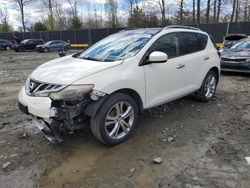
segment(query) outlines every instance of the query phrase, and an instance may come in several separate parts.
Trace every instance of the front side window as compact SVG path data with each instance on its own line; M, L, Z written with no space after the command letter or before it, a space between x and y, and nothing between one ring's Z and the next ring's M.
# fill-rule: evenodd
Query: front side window
M163 36L156 40L152 47L151 46L151 51L158 51L166 53L168 56L168 58L172 58L176 57L180 55L180 44L178 36L174 33L172 34L168 34Z
M152 35L151 34L127 32L122 32L115 34L108 37L102 40L83 52L79 55L79 58L92 60L97 61L111 62L114 61L122 60L135 56L145 45L152 37Z

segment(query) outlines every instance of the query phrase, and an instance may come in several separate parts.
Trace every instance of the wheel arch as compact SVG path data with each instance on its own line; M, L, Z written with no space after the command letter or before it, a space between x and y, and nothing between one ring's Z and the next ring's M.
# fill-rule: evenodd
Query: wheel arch
M138 110L141 115L143 112L143 104L142 100L140 96L135 90L127 88L123 88L125 89L120 89L112 93L112 94L115 93L123 93L128 95L134 99L138 107Z
M106 99L116 93L121 93L126 94L133 98L135 101L138 107L138 111L141 115L143 112L143 104L142 100L140 96L135 90L127 88L123 88L125 89L120 89L115 91L111 93L106 95L102 98L97 101L93 101L88 104L84 112L86 116L92 117L96 114L99 108Z
M220 76L220 72L218 67L215 66L213 67L208 71L214 71L216 73L217 77L217 84L218 84Z

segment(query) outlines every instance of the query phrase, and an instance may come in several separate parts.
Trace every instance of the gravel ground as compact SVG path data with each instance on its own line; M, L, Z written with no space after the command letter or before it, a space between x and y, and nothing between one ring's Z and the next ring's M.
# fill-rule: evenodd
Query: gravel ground
M54 145L48 142L36 127L31 124L31 117L22 114L17 107L17 96L28 75L39 65L59 56L55 53L42 54L33 52L17 53L9 51L0 51L0 187L6 188L43 187L80 187L107 188L114 187L123 188L137 187L148 188L161 187L183 187L187 188L196 187L217 187L228 188L235 187L250 188L250 167L247 163L245 157L250 156L250 75L238 74L222 74L215 99L209 103L200 103L195 101L189 96L147 111L140 117L136 130L130 139L123 144L110 148L99 143L92 135L89 127L74 134L64 136L64 142L59 145ZM158 164L152 160L159 157Z

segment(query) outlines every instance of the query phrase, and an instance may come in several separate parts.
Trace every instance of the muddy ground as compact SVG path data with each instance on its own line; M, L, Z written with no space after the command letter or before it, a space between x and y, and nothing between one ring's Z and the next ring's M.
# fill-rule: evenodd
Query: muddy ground
M250 155L250 75L240 74L222 74L216 97L211 103L196 102L189 96L145 112L140 118L136 130L132 136L126 143L113 147L107 147L98 142L92 135L89 127L74 134L64 136L64 143L55 146L47 141L37 128L32 125L30 117L23 114L17 108L17 96L28 75L39 65L49 60L58 57L56 53L41 54L33 52L20 53L1 51L0 56L0 182L0 188L49 187L70 187L107 188L114 187L121 188L140 187L144 188L165 187L184 187L188 188L209 187L235 187L250 188L250 167L244 158ZM162 158L162 164L155 164L151 161L158 156ZM169 137L174 138L174 141L168 142ZM7 162L10 162L8 167L3 168Z

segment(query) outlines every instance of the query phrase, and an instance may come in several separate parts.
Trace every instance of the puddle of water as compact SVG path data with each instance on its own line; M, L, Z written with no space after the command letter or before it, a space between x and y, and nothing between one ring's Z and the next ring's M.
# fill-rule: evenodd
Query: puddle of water
M42 178L41 179L41 183L42 187L48 188L55 187L53 188L62 187L66 184L75 184L80 181L88 175L88 176L92 175L89 172L95 169L95 164L97 159L104 155L105 151L105 148L98 147L92 148L89 146L84 145L84 146L77 148L73 154L72 152L72 156L64 160L61 165L55 168L46 176Z

